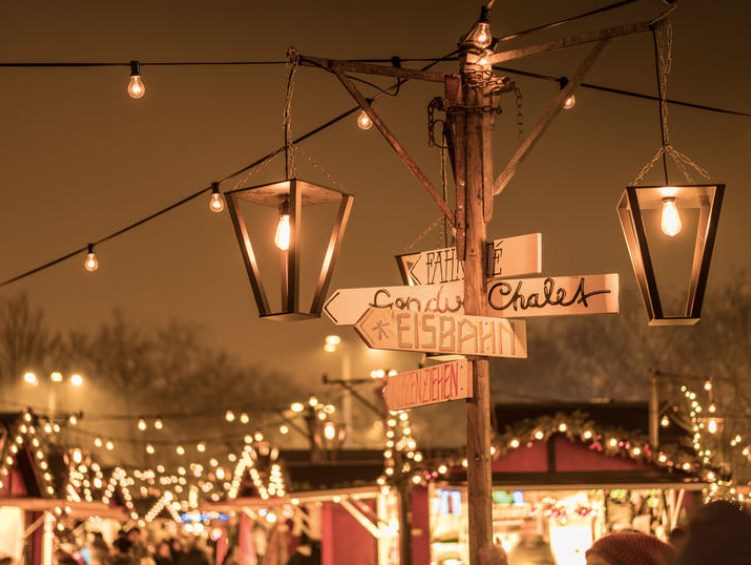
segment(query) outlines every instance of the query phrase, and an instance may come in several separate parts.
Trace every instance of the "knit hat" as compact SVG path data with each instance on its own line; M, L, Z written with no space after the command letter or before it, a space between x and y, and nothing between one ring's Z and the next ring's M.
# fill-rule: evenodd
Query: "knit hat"
M668 565L674 556L673 548L655 537L638 532L614 532L603 537L596 541L591 548L587 551L586 555L596 554L605 558L614 565Z

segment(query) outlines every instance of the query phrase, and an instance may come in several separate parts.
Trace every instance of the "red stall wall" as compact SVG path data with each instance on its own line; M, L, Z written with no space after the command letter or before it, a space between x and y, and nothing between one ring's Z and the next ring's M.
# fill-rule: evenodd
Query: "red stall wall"
M375 538L345 510L337 504L330 502L324 502L321 511L322 549L322 565L373 565L377 563L377 544Z

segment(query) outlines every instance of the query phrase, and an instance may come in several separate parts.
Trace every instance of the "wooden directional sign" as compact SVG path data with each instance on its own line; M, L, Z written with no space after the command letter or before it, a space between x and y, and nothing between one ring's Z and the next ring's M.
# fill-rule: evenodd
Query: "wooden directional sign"
M542 268L541 253L542 233L534 233L501 239L488 242L486 274L487 278L506 277L540 273ZM410 285L441 284L464 279L463 264L457 255L456 248L452 247L416 253L397 255L397 261L404 283Z
M592 275L534 278L513 280L509 279L489 281L487 285L488 315L508 318L542 316L618 313L619 309L619 279L617 274Z
M389 410L402 410L425 405L463 398L469 398L473 396L471 365L466 359L461 359L399 374L389 377L383 391L384 399Z
M360 318L368 307L427 312L462 312L464 287L461 281L442 285L379 287L348 289L341 289L334 292L324 305L323 309L327 316L337 325L352 325Z
M488 316L505 318L614 313L619 312L619 279L617 274L545 277L518 279L492 279L487 282ZM336 325L353 325L368 307L414 312L459 314L463 313L464 281L455 281L446 284L434 285L390 287L378 287L338 290L329 298L324 306L324 311Z
M360 336L370 348L420 352L448 353L452 354L523 358L527 357L526 336L526 325L524 321L432 312L425 313L384 308L368 308L354 326Z

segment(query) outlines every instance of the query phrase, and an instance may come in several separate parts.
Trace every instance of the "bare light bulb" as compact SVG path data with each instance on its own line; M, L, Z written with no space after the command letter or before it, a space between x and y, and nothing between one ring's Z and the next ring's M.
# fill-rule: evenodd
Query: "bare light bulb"
M84 264L84 268L89 272L93 272L98 270L99 263L94 250L94 244L88 244L87 253Z
M145 86L142 80L140 70L140 61L131 61L131 74L129 83L127 89L129 96L134 99L140 99L145 93Z
M357 124L359 128L363 130L367 130L372 127L373 123L371 119L365 111L361 111L357 118Z
M574 108L576 104L576 99L574 95L573 95L565 99L563 106L564 109L567 110Z
M328 420L324 426L324 437L328 440L333 440L336 435L336 427L334 423Z
M221 213L224 209L225 205L224 198L219 189L219 183L215 181L212 185L212 192L209 203L209 208L212 212L217 213Z
M717 424L717 420L713 418L709 420L708 425L708 430L710 434L714 434L717 433L718 426Z
M289 213L282 211L280 214L279 221L276 230L274 240L275 245L282 251L286 251L289 249L290 241L290 222Z
M662 202L663 206L662 210L661 229L668 236L673 237L681 231L682 225L678 211L675 202L675 198L664 198Z

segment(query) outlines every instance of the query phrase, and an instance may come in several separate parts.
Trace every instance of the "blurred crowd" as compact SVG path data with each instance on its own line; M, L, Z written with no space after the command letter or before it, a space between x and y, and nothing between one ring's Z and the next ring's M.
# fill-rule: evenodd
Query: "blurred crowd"
M141 531L137 526L127 531L121 529L111 544L107 543L100 532L93 532L84 546L77 550L67 551L62 545L55 553L54 565L212 565L212 553L202 538L192 537L186 541L180 538L173 538L162 540L152 545L147 545L143 539Z

